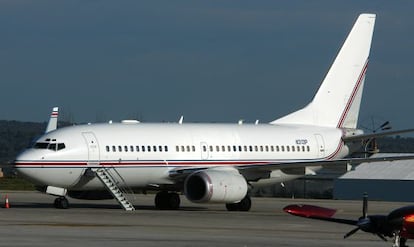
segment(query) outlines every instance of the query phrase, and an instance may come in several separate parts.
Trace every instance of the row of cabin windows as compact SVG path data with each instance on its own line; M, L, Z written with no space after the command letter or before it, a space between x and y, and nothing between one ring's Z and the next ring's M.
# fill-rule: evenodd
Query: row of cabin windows
M310 152L310 146L289 146L280 145L273 146L264 145L256 146L258 145L253 145L235 146L237 145L229 146L231 145L226 146L224 145L220 146L218 145L214 146L210 145L211 146L202 145L203 152L211 151L209 152ZM112 145L114 146L106 146L106 151L109 152L168 152L168 146L156 145L151 146L151 145L134 146L132 145L118 146ZM192 146L188 145L187 146L181 145L182 146L176 145L176 152L194 152L197 150L193 144Z
M132 145L128 146L129 145L121 146L122 145L117 146L113 145L112 147L110 146L106 146L106 151L109 152L154 152L168 152L168 147L166 144L165 146L159 145L158 146L154 145L153 146L149 145L145 146L146 145L138 146L139 145L135 146Z
M231 145L225 146L224 145L220 146L208 146L208 147L205 145L201 148L203 148L203 152L207 152L207 148L208 148L210 152L264 152L310 152L310 147L308 146L278 146L280 145L272 146L264 145L256 146L258 145L240 146L242 145L236 146L237 145L229 146Z

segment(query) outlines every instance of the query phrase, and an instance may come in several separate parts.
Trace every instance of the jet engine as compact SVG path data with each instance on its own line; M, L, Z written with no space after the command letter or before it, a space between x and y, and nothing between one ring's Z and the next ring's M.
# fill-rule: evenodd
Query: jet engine
M241 201L247 194L248 187L245 178L235 169L223 168L225 169L215 168L196 172L188 176L185 181L184 187L184 191L187 198L189 200L196 203L216 202L223 203L235 203Z

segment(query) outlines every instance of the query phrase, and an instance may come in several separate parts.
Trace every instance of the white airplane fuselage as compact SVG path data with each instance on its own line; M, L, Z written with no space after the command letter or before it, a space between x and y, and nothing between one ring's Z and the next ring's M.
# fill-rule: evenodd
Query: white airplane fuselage
M81 180L87 168L98 168L103 166L115 169L123 179L120 185L129 187L144 188L154 184L172 184L168 173L175 168L192 167L218 167L227 166L236 167L250 165L261 165L298 160L323 160L341 158L349 154L349 149L342 141L343 132L341 129L294 125L248 124L187 124L165 123L156 124L146 123L127 124L121 123L97 124L66 127L46 134L38 139L37 143L44 144L24 151L17 159L15 165L19 173L33 181L38 185L49 185L73 189L104 189L102 183L96 178L86 181ZM271 176L271 182L279 182L297 178L299 175L289 175L277 170ZM64 148L58 150L57 145L64 143ZM265 179L260 183L266 183Z

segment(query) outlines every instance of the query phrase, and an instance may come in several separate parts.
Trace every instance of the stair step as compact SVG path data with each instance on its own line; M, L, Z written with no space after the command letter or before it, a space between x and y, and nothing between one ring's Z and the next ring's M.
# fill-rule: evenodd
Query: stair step
M108 172L107 174L107 170L100 168L102 169L98 169L95 173L108 190L113 194L115 198L118 202L125 210L130 211L135 210L134 206L129 202L117 185L116 181L114 181L114 180Z

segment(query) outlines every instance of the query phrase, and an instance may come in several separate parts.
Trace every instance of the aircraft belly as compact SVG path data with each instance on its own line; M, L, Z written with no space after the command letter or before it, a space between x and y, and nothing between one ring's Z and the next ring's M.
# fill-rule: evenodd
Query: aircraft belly
M100 189L104 189L104 186L98 178L92 175L85 175L86 167L81 167L77 168L40 168L20 169L18 173L36 185L41 186L52 186L70 189L83 189L87 190ZM168 168L161 167L159 168L117 168L115 173L113 172L115 179L119 182L119 186L124 187L146 187L152 184L170 184L173 182L168 179ZM115 170L109 168L110 172Z
M148 187L149 185L166 184L172 184L172 181L168 177L168 168L161 167L157 168L150 167L146 168L137 168L129 167L123 168L108 168L109 173L111 174L115 181L117 181L119 187L140 188ZM70 186L69 189L82 189L87 190L104 189L104 186L100 180L96 177L85 178L84 176L80 176L75 183Z

